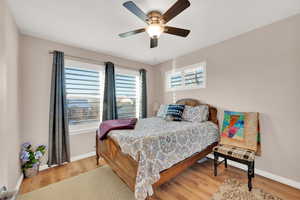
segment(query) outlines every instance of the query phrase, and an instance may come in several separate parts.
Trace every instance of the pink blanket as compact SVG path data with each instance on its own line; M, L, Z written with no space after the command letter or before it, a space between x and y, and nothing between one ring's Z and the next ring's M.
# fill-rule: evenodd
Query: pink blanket
M137 121L137 118L130 118L126 119L110 120L107 120L101 123L98 131L98 135L100 140L104 140L109 132L112 130L123 129L134 129Z

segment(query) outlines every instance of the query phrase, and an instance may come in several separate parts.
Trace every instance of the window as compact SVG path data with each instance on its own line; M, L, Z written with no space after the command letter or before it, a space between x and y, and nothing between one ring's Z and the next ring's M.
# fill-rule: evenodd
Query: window
M181 90L199 88L205 88L206 84L206 80L205 63L200 63L191 66L185 67L181 69L177 70L173 70L168 72L166 72L166 86L167 90L172 91L177 90Z
M126 118L139 117L139 76L137 71L118 69L117 68L115 78L116 84L116 88L117 106L118 118Z
M98 127L102 119L104 84L105 75L104 70L104 66L86 63L70 60L65 60L65 78L67 98L67 109L70 133L73 134L87 133L91 131L95 131ZM121 69L116 67L115 70L115 77L118 117L120 118L139 117L139 75L138 71Z
M70 133L73 134L83 132L87 132L87 130L94 130L98 127L101 120L102 114L102 107L103 91L104 79L103 66L94 65L90 64L67 60L65 68L65 76L67 99L67 110L69 123Z

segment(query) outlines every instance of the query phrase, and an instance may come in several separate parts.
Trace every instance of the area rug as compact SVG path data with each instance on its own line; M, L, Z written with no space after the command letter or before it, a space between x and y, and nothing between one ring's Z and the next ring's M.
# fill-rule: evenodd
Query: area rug
M243 184L241 183L236 179L226 179L225 181L220 187L219 191L214 194L212 200L282 200L282 199L257 188L253 188L251 192L248 191L248 187L247 184Z
M134 200L134 194L130 190L108 166L104 166L91 171L62 181L25 194L19 196L17 200Z

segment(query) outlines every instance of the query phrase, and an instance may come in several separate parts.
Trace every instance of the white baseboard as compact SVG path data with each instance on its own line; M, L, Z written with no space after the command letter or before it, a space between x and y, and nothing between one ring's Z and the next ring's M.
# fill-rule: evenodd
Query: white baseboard
M94 150L93 152L85 153L87 154L82 154L77 156L71 157L71 162L86 158L93 156L97 155L96 154L96 153ZM48 165L41 165L39 169L40 171L45 170L49 168ZM58 165L56 165L51 166L54 167Z
M24 177L23 173L22 173L16 184L15 189L17 192L11 199L12 200L16 200L19 193L22 182L24 178Z
M15 190L16 189L18 192L20 188L24 177L23 172L17 182Z
M86 158L91 157L96 155L96 152L94 151L92 152L88 152L90 153L83 154L76 156L75 156L71 158L71 162Z
M300 182L295 181L290 179L273 174L269 172L268 172L255 168L255 174L257 174L261 176L265 177L278 182L288 185L295 188L300 189ZM247 166L230 160L228 160L228 165L230 165L243 170L247 170ZM214 159L214 156L211 154L207 155L208 158Z

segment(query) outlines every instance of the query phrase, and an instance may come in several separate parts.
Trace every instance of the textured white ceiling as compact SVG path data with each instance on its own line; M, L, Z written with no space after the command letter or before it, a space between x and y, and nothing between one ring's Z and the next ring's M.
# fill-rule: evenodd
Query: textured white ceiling
M16 19L18 25L22 33L67 44L112 55L126 58L150 64L157 64L181 55L183 55L209 45L220 42L240 34L271 23L278 20L300 13L300 0L191 0L191 6L167 24L174 26L189 29L192 31L187 38L182 38L170 35L164 34L159 38L159 47L154 49L150 49L148 35L144 33L127 38L119 38L117 34L146 26L143 22L124 8L122 4L126 0L7 0ZM133 0L139 7L146 12L154 10L166 11L176 0Z

